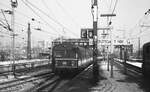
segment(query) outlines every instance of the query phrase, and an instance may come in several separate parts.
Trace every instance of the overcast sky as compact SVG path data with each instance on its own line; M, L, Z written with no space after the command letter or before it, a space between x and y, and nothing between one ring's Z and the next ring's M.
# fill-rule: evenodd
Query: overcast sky
M48 40L53 38L53 39L59 36L64 35L66 36L75 38L76 37L80 37L80 29L83 28L90 28L92 27L92 23L91 4L91 0L18 0L18 7L14 10L16 10L15 15L15 28L20 37L25 37L26 35L27 27L27 23L30 22L32 27L32 36L33 40ZM143 17L145 12L149 9L150 9L150 0L118 0L118 1L114 12L117 16L112 18L112 25L116 31L116 29L123 29L129 31L134 28L137 23L138 23L140 19L144 19ZM100 18L100 14L109 13L111 13L114 7L116 0L98 0L99 10L99 22L98 27L106 26L105 25L106 19L102 18ZM0 0L0 9L10 9L10 0ZM6 15L7 18L10 24L10 15ZM42 30L43 31L34 30L34 28L41 28ZM0 18L4 18L0 12ZM37 21L31 21L31 18L33 18ZM38 11L39 8L42 11ZM31 9L32 7L33 11Z

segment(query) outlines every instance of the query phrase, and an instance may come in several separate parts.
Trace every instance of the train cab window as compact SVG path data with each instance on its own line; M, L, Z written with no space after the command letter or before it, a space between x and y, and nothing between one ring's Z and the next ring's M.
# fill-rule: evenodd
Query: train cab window
M55 57L64 57L66 53L66 51L55 51L54 53Z
M70 50L68 50L67 53L66 58L76 58L76 51L72 49Z

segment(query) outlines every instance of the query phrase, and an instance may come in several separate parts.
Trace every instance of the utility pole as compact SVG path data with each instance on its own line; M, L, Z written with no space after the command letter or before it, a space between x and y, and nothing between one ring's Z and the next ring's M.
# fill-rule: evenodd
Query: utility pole
M31 34L30 23L28 23L28 33L27 46L27 59L31 59Z
M98 53L97 48L97 28L98 14L98 3L97 5L98 0L94 0L93 5L92 3L92 8L93 22L93 73L94 79L96 79L97 80L99 76L98 77L99 73L99 67L97 61L97 51Z
M14 28L15 22L15 18L14 7L15 9L18 5L18 4L17 0L11 0L12 13L11 20L11 27L13 34L12 35L13 37L12 41L13 39L12 44L12 56L13 60L12 69L14 77L16 76L15 71L15 35L16 37L15 32L15 26Z
M109 53L108 49L109 50L107 45L107 63L108 61L107 65L107 69L109 72L109 67L111 64L111 70L110 73L112 78L113 76L113 61L112 48L112 42L110 47L111 49L110 53L111 51L110 55ZM111 20L109 23L109 17L113 17L117 15L115 14L101 14L101 17L107 17L107 26L108 28L111 24ZM111 30L109 30L110 32L110 37L112 40L112 34ZM109 59L109 58L111 58L111 63ZM107 29L107 31L108 31L108 30ZM108 35L109 35L109 34L108 33ZM110 63L110 64L109 65L109 63Z

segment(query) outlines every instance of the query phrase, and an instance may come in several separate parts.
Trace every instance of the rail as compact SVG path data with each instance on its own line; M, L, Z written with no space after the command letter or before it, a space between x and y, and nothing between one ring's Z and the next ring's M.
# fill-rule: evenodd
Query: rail
M131 70L131 69L139 73L142 73L142 63L140 62L126 61L126 67ZM114 61L119 63L123 65L125 64L124 60L118 59L119 58L114 58Z
M34 59L30 60L23 60L15 61L15 63L14 63L16 67L16 72L21 72L34 69L35 67L39 67L45 65L50 65L51 64L51 60L47 59ZM13 62L11 61L5 62L7 61L3 62L0 62L0 76L6 76L12 72L12 68Z

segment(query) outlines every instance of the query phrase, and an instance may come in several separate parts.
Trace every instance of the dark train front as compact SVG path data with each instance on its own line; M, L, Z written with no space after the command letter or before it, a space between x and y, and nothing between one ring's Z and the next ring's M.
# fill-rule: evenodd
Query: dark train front
M62 44L58 44L53 47L52 52L52 63L53 69L52 67L53 72L57 73L58 74L66 73L67 71L67 73L70 72L70 73L79 71L79 70L83 69L89 65L90 63L91 65L92 59L92 49L91 49L87 47L82 47L78 46L68 43L60 43Z

